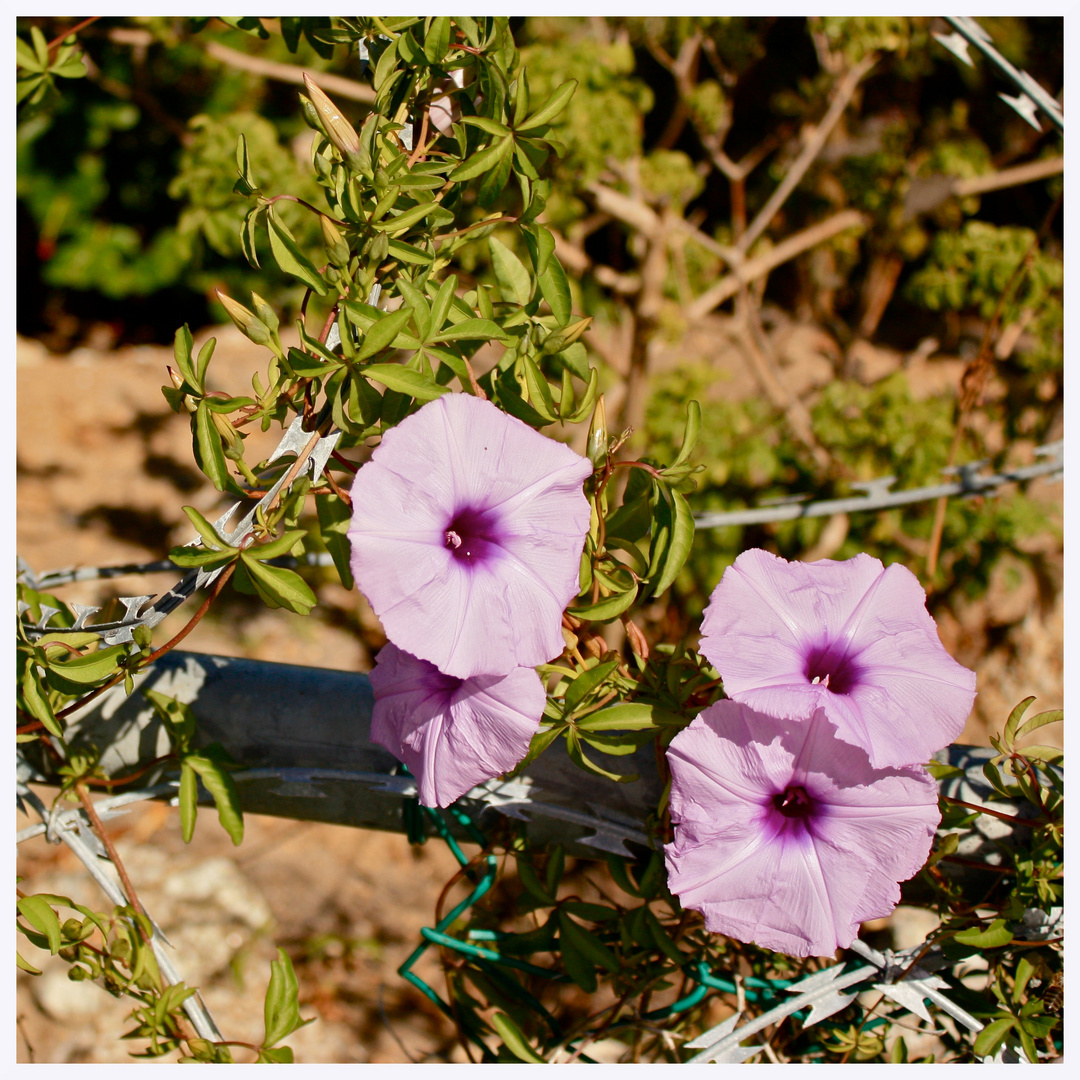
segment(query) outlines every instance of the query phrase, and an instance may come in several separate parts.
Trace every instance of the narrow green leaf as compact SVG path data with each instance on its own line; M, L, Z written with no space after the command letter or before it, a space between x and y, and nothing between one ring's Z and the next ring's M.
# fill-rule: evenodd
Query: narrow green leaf
M211 752L211 747L198 754L191 754L184 757L182 765L188 765L200 778L213 799L222 826L235 845L239 846L243 838L243 820L238 791L235 782L218 755Z
M434 342L441 341L470 340L508 340L508 336L498 324L488 319L471 318L445 326L429 339Z
M347 531L351 518L351 509L339 496L332 494L319 494L314 496L321 537L324 545L330 553L344 588L350 589L354 586L350 563L351 547L347 535Z
M1008 1016L990 1021L976 1037L973 1048L974 1054L978 1057L993 1056L1005 1038L1016 1022L1014 1017Z
M674 520L669 543L659 578L652 583L650 592L654 597L662 594L673 582L687 559L692 545L694 533L694 518L685 497L677 491L670 491L674 509Z
M982 949L998 948L1007 944L1011 941L1013 936L1006 923L1005 919L1000 918L995 920L985 929L974 927L956 933L955 937L958 942Z
M637 588L633 588L624 593L611 596L601 600L594 604L579 606L572 606L569 610L572 615L585 621L598 622L607 622L617 617L633 605L637 598Z
M414 265L429 266L434 260L434 255L415 246L396 239L390 238L388 248L389 254L403 262Z
M291 961L285 951L279 947L277 960L271 962L271 975L264 1004L264 1020L265 1034L262 1049L268 1049L302 1025L299 1014L298 983Z
M656 728L662 726L681 725L686 722L684 717L651 704L643 702L625 702L602 709L576 720L576 725L583 731L630 730L642 730Z
M670 467L674 468L686 462L692 452L700 431L701 421L701 409L699 404L696 400L692 400L687 403L687 416L682 443L678 456Z
M549 123L567 106L577 87L577 80L569 80L559 86L545 102L530 116L517 126L517 131L524 131L531 130Z
M226 541L218 533L214 527L201 513L191 506L183 506L182 509L206 547L213 550L222 550L228 547Z
M403 306L397 310L384 316L367 329L355 360L362 361L388 348L412 317L413 313L411 308ZM365 374L370 374L370 369L365 369Z
M1024 714L1035 700L1035 696L1031 695L1025 698L1013 708L1007 720L1003 735L1006 745L1011 748L1015 741L1017 734L1017 730Z
M521 358L531 405L547 422L554 422L557 418L557 411L553 401L549 384L536 363L530 356L526 355Z
M206 398L198 402L194 419L196 436L194 448L197 464L218 491L224 491L231 485L223 449L221 437L213 421L213 415L207 405Z
M270 607L283 607L301 615L308 615L317 603L314 593L298 574L284 567L273 567L259 561L245 550L240 558L260 599Z
M1064 751L1059 748L1046 745L1032 745L1024 748L1018 752L1028 759L1044 761L1056 761L1064 757Z
M504 300L524 306L529 303L534 289L529 273L518 257L504 244L494 236L489 236L488 241L494 271Z
M50 733L60 738L63 734L63 726L57 718L46 693L36 673L36 665L31 659L24 667L20 683L20 688L23 704L31 715L43 724Z
M486 172L495 167L509 155L513 147L513 136L509 133L486 148L474 154L450 173L448 179L455 182L461 182L472 179Z
M182 833L182 837L185 843L189 843L193 837L197 814L197 774L188 762L184 761L181 765L181 772L178 796Z
M296 544L307 535L307 530L288 530L282 536L263 544L246 549L249 555L261 561L277 558L291 553Z
M469 126L473 126L479 128L487 133L501 138L510 135L510 130L506 125L488 117L480 116L470 116L462 118L462 123Z
M190 384L192 388L202 392L203 388L201 382L197 377L192 362L193 338L188 326L186 323L175 332L173 352L177 366L184 380Z
M619 658L615 659L601 663L583 672L569 684L564 697L564 706L568 715L591 693L619 666Z
M142 691L144 697L150 702L163 722L175 751L183 752L188 749L196 731L197 723L194 713L190 705L179 701L169 695L145 687Z
M1017 739L1049 724L1063 722L1063 710L1050 710L1037 714L1026 721L1016 732ZM1026 750L1020 752L1027 754Z
M572 316L571 297L568 281L564 270L558 259L552 256L545 270L539 274L538 279L541 293L561 327L565 326Z
M596 935L584 928L561 909L559 915L560 938L562 942L571 941L574 947L584 955L592 964L603 968L612 973L616 973L620 970L618 960L608 946Z
M518 877L526 891L546 906L555 906L556 898L541 882L527 855L518 856L516 861Z
M272 209L267 213L267 223L272 255L282 271L298 279L321 296L326 294L327 286L315 267L300 249L291 233L285 225L277 220Z
M52 662L47 666L48 678L51 686L56 681L55 689L64 690L60 683L74 684L82 688L100 681L115 673L117 666L116 661L127 654L127 647L123 645L116 645L65 660Z
M418 223L426 217L438 214L442 209L441 205L432 201L420 203L406 210L399 214L371 224L372 229L382 232L401 233Z
M595 993L597 988L597 980L594 966L576 946L574 932L577 927L565 912L559 911L558 916L560 935L560 953L566 973L576 985L589 994ZM565 931L568 923L571 927L570 932Z
M55 955L61 947L61 930L58 916L43 895L29 895L17 899L17 910L30 924L46 937L51 955Z
M534 1051L522 1032L509 1016L502 1012L496 1012L492 1018L492 1023L499 1036L508 1049L520 1060L527 1063L536 1063L545 1064L545 1060Z
M42 971L36 968L27 961L17 951L16 958L17 968L31 975L38 976L42 974Z
M445 15L432 18L424 40L424 52L431 65L440 64L445 56L449 46L451 26L451 19Z
M441 396L448 392L447 388L440 385L428 376L409 368L393 364L373 364L363 369L364 375L399 393L405 394L426 402Z

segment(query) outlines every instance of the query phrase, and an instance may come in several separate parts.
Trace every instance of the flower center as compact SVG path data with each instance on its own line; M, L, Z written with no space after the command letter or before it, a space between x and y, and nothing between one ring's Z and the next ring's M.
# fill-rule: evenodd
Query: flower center
M773 804L780 813L788 818L797 818L801 819L810 816L813 808L811 799L803 787L794 785L790 785L782 792L776 794L773 798Z
M468 507L458 510L447 525L444 534L444 544L450 551L456 561L469 564L486 561L495 554L498 541L497 521L483 511Z
M813 685L822 685L835 694L848 694L858 685L861 672L859 665L853 660L845 656L836 656L832 647L827 645L810 652L804 674Z

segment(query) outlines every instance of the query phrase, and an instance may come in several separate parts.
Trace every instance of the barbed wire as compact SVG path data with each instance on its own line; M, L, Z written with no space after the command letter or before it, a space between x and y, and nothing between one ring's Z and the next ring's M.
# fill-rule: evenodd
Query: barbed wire
M985 459L944 470L942 475L957 475L954 481L895 492L889 490L897 478L889 476L850 485L864 494L845 498L809 501L806 495L793 496L767 506L720 512L699 512L694 515L696 529L706 529L782 522L803 518L876 511L944 497L971 497L992 491L1008 483L1021 483L1039 478L1056 481L1064 476L1064 441L1060 440L1037 447L1034 453L1045 461L988 475L979 474L988 463ZM87 620L101 607L70 603L77 616L73 629L97 632L108 645L131 641L134 628L141 624L152 628L196 591L212 583L222 570L205 571L200 568L185 575L179 583L144 609L150 595L117 598L126 610L121 620L87 626ZM72 567L36 574L21 557L18 562L18 579L39 592L72 583L176 570L169 559L104 567ZM279 479L228 535L224 527L242 503L234 502L213 525L227 543L240 539L250 526L259 507L269 502L281 488ZM299 451L299 442L311 437L300 429L299 417L286 433L270 460ZM336 432L321 439L312 456L313 479L318 478L337 440ZM276 565L332 565L330 554L316 551L297 559L287 556L271 561ZM37 624L25 626L29 634L38 635L49 632L49 622L59 609L43 604ZM20 616L29 606L20 603Z
M943 497L970 497L988 492L1008 483L1019 483L1040 477L1056 480L1063 477L1064 467L1063 439L1035 448L1035 455L1048 459L1040 463L1008 470L987 476L978 472L989 463L983 460L943 470L943 475L958 475L958 479L952 482L893 492L888 490L897 478L890 476L850 485L866 493L859 496L810 502L803 502L808 496L789 497L778 503L753 509L718 512L700 512L694 515L696 528L712 528L781 522L800 518L875 511Z
M990 35L973 17L943 17L955 29L952 35L934 34L935 39L968 66L975 67L967 46L972 44L983 54L1021 90L1020 96L1012 97L1000 92L999 96L1030 124L1038 130L1042 130L1037 120L1037 109L1041 108L1058 131L1064 133L1062 106L1029 74L1014 67L993 45Z

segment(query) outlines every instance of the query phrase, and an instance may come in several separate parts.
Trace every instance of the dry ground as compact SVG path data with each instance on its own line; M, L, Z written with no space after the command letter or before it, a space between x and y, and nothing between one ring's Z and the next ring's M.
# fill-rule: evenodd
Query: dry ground
M287 1040L302 1062L383 1062L464 1060L445 1019L394 971L419 940L419 927L432 924L436 898L457 864L439 843L412 850L402 836L249 816L243 847L234 849L210 812L201 815L193 844L183 845L176 813L158 805L141 807L112 826L144 902L177 947L177 963L190 982L199 985L226 1038L259 1041L262 1021L261 1002L276 944L285 946L298 966L303 1014L319 1020ZM144 347L105 352L81 349L59 359L34 342L18 342L18 551L38 572L72 565L101 566L155 559L191 534L180 508L186 502L210 514L217 496L193 468L187 422L169 411L160 393L171 349ZM1032 692L1040 709L1060 707L1062 695L1062 609L1060 591L1048 599L1025 574L1009 576L1003 566L1001 579L986 599L942 626L943 639L956 657L978 671L980 698L963 741L985 742L987 724L998 726L1013 704ZM359 595L325 584L319 608L306 620L235 601L196 628L185 649L352 670L368 670L379 632ZM119 1042L128 1008L94 986L68 982L64 963L34 956L45 975L19 978L20 1062L122 1062L133 1045ZM58 892L99 908L105 903L66 848L35 839L21 846L23 890ZM260 353L230 327L219 329L211 382L232 393L244 393ZM160 574L66 587L64 598L88 604L163 590L176 579ZM803 344L777 345L793 388L809 392L825 371L812 333ZM861 360L868 379L891 370L890 358L869 353ZM926 380L948 380L959 374L944 363L924 366ZM418 970L438 988L442 978L430 954ZM175 613L155 637L162 641L187 618ZM1061 485L1039 484L1048 499L1060 500ZM271 448L277 433L259 437Z

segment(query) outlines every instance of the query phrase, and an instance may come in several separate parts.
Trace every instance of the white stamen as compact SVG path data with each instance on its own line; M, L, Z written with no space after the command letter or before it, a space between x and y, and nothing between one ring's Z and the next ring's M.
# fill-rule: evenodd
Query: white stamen
M461 546L462 540L458 533L452 530L447 530L445 537L447 546L448 546L456 550Z

